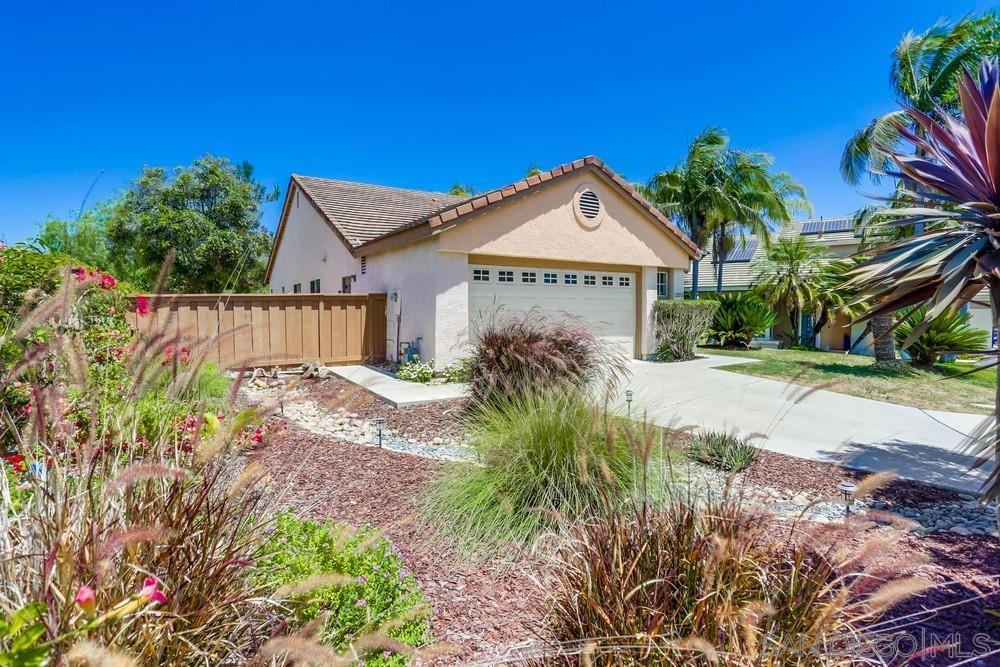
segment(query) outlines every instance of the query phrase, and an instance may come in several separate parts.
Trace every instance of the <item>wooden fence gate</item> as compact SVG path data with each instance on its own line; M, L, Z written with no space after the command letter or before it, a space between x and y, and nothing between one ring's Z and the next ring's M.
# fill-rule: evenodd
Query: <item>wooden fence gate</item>
M151 311L146 315L131 314L132 322L140 332L163 329L169 335L180 334L186 344L214 340L208 347L206 360L227 368L281 365L285 366L317 361L329 365L361 364L384 360L386 348L386 294L192 294L147 296Z

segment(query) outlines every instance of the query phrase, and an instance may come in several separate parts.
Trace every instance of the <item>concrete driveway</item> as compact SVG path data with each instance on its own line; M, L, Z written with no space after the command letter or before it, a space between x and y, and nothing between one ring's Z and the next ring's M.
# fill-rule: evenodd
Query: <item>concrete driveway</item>
M960 451L964 436L984 419L979 415L933 411L890 404L823 390L813 390L779 381L724 371L716 367L756 361L731 357L711 356L679 363L632 362L632 375L620 389L633 389L632 415L646 414L657 425L688 425L768 435L757 444L769 450L808 459L836 463L852 469L895 472L899 476L966 493L977 493L993 467L985 467L968 472L974 458Z

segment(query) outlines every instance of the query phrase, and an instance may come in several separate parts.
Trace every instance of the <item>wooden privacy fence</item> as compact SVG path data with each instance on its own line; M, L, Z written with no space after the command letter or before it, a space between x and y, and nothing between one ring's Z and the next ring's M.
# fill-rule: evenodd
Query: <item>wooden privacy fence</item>
M227 368L302 364L311 360L331 365L367 363L384 360L386 347L386 294L195 294L167 295L147 296L150 312L143 316L131 312L131 321L141 333L163 329L167 335L180 335L187 345L217 337L208 348L207 360Z

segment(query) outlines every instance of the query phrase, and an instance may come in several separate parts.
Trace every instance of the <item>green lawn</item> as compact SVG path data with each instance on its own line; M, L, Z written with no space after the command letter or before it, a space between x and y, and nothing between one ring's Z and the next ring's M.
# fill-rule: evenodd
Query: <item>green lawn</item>
M995 368L958 378L949 377L972 368L966 364L940 364L930 369L913 371L908 374L900 374L875 368L871 357L833 352L816 352L768 349L751 351L722 350L704 347L703 353L743 357L757 359L760 363L723 366L728 371L789 381L808 386L820 386L824 389L861 397L928 409L985 414L992 412L996 382Z

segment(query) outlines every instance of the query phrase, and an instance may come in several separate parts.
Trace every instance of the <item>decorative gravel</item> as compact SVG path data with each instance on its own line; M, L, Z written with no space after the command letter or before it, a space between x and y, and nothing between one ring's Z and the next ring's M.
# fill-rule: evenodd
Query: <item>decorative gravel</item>
M402 423L398 418L390 422L384 415L397 410L384 404L381 409L372 410L370 406L358 406L357 409L376 415L366 419L358 412L352 412L344 404L330 410L311 398L312 394L306 387L287 388L282 385L264 388L243 387L242 392L244 400L250 404L276 404L281 417L302 429L315 434L329 436L337 440L445 461L466 461L475 460L475 451L458 438L433 435L425 442L398 432L389 426ZM374 420L377 415L383 419L381 430Z

